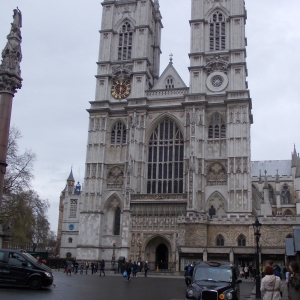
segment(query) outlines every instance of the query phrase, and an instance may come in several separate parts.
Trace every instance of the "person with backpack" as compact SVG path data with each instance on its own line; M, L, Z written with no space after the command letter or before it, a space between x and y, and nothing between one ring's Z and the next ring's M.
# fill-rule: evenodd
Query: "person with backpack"
M127 275L127 281L131 281L130 274L131 276L132 264L130 259L126 267Z

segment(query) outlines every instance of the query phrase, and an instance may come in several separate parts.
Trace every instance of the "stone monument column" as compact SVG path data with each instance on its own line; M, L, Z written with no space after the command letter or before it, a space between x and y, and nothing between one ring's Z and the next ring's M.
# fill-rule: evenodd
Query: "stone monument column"
M6 163L7 149L9 132L13 98L16 90L22 88L22 80L21 76L20 63L22 59L21 44L22 38L20 29L22 26L22 16L21 12L18 8L14 10L13 21L10 32L7 37L7 43L2 53L2 61L0 67L0 208L1 208L3 192L4 175L6 171L7 164Z

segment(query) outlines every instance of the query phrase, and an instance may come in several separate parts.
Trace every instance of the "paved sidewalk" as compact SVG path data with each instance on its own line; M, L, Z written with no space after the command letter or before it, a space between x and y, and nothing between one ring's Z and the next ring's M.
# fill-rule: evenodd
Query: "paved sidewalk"
M285 281L283 281L284 288L283 297L282 296L281 300L288 300L288 296L287 287ZM256 287L254 282L254 286L251 293L247 299L259 299L257 298L256 297ZM263 293L261 296L261 299L263 299Z

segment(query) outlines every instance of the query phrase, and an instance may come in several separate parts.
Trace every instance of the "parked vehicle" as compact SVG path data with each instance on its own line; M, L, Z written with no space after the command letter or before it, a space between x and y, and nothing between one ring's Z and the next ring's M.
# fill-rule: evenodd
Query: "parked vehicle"
M190 279L192 283L188 287L186 292L186 296L185 300L217 300L221 299L236 300L240 299L240 292L239 285L242 281L237 278L236 270L233 265L229 263L209 262L202 262L194 266L193 274Z
M53 279L52 270L48 267L37 260L32 256L24 251L4 249L0 249L0 284L13 285L19 285L28 286L32 289L38 289L52 285Z

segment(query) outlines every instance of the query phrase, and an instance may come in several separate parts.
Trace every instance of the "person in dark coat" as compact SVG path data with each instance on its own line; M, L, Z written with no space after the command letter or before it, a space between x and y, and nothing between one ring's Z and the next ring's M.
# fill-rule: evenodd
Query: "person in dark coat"
M146 261L144 265L145 277L147 277L148 267L148 261Z
M100 275L99 275L100 277L103 271L104 277L105 275L105 270L104 272L105 268L105 262L103 258L100 263Z
M128 261L130 262L128 262L126 267L127 275L127 281L130 281L131 280L130 275L131 275L132 265L131 260Z
M193 274L193 268L194 270L193 265L192 267L190 263L184 268L185 272L184 277L185 275L185 282L188 287L190 285L192 281L191 278Z
M298 263L295 261L291 261L289 265L289 269L290 273L288 280L287 278L288 284L288 299L291 300L299 300L300 298L300 271Z
M138 266L136 262L134 261L133 265L132 266L132 271L133 277L137 277Z

